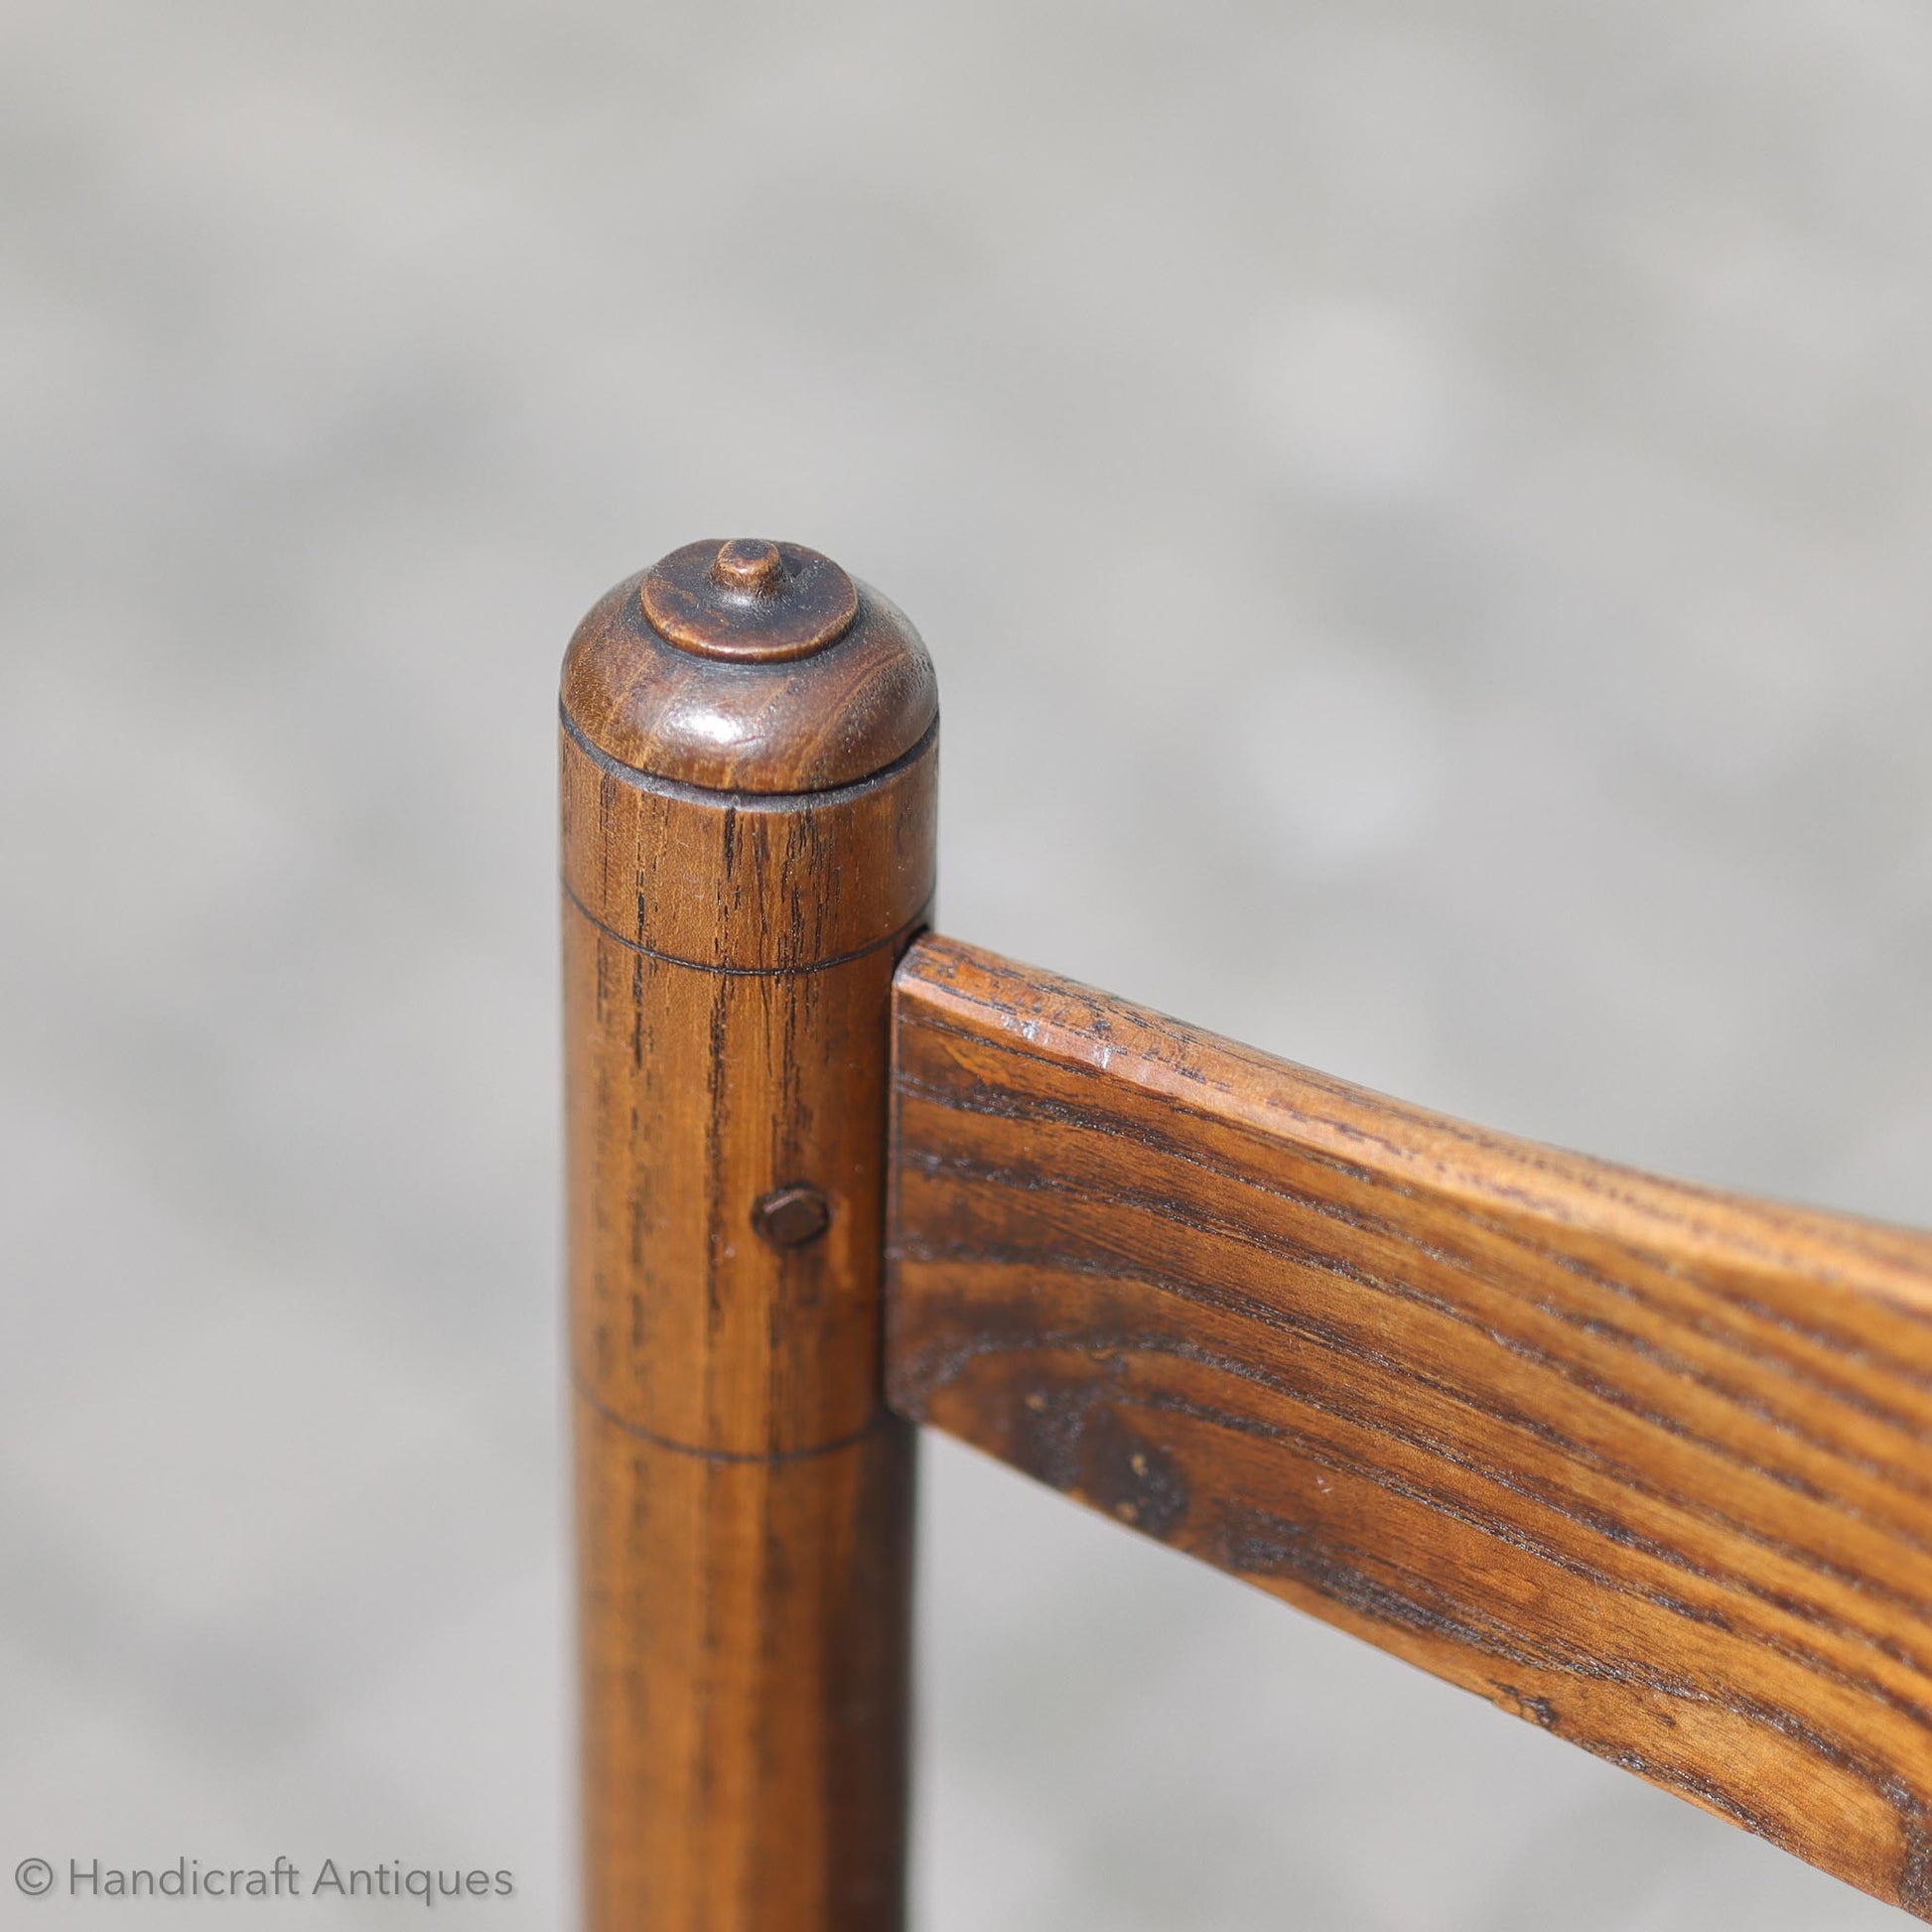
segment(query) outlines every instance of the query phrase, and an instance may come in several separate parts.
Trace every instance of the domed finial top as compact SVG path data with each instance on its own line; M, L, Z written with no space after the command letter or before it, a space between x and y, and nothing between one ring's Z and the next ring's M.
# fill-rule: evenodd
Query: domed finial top
M644 774L714 789L765 794L822 790L867 779L911 751L934 725L938 700L931 665L914 629L891 604L816 551L789 542L713 538L676 549L648 571L614 588L580 624L565 663L562 694L567 728L602 757Z
M858 595L850 577L831 559L802 546L757 539L735 539L721 544L709 540L687 545L669 554L646 575L641 592L642 611L653 627L669 641L700 656L768 663L808 655L836 641L851 625L858 613Z

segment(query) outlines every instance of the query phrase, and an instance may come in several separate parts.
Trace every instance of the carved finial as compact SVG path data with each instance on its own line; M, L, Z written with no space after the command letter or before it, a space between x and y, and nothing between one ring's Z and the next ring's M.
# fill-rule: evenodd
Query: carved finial
M852 579L831 559L800 545L754 539L691 543L663 558L646 577L641 590L642 609L651 625L669 642L698 655L751 662L777 661L808 655L838 640L852 626L860 605Z
M780 589L784 573L781 554L776 544L761 539L735 539L722 544L709 575L722 589L742 595L759 598L772 596Z

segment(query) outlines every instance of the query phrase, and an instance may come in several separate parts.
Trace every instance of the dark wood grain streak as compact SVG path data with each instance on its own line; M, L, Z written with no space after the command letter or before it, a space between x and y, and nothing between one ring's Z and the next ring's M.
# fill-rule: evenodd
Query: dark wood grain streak
M894 1406L1707 1807L1922 1918L1932 1909L1932 1236L1674 1183L1483 1131L1375 1095L944 938L914 946L897 979L888 1376Z

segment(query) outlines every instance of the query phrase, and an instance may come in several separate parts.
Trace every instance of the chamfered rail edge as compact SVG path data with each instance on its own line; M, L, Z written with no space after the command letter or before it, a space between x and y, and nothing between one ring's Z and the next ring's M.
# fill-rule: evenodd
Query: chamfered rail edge
M1314 1072L951 939L927 935L896 976L887 1373L893 1407L1747 1828L1865 1890L1932 1920L1932 1235L1678 1183L1467 1126Z

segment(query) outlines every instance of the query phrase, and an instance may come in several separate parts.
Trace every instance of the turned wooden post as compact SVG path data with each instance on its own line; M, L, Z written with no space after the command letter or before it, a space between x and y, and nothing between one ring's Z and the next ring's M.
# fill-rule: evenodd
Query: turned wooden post
M564 664L561 717L571 1328L577 1467L587 1924L596 1932L870 1932L902 1924L913 1434L883 1407L881 1299L892 971L926 916L933 884L937 691L922 644L898 612L821 555L790 544L710 541L684 547L611 592L580 625Z

